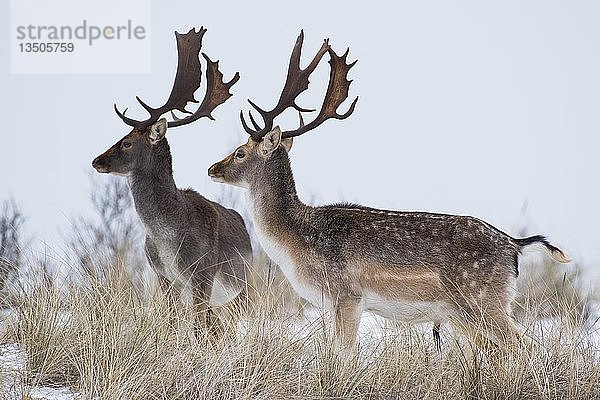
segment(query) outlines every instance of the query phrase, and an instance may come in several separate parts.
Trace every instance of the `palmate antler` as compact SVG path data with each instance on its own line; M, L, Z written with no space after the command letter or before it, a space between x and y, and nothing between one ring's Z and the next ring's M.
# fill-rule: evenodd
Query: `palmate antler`
M344 119L351 116L359 97L355 98L350 107L344 114L338 114L337 109L347 98L351 81L347 79L348 71L355 65L357 61L347 64L346 60L349 50L345 52L342 56L338 56L330 47L329 40L325 39L323 44L310 63L304 70L299 67L304 34L302 30L297 39L291 55L285 84L277 104L272 110L268 111L262 109L249 99L248 101L252 106L262 117L264 124L262 128L258 125L251 112L247 112L254 129L250 128L246 122L242 110L239 117L245 130L255 141L260 141L273 128L275 118L283 113L287 108L291 107L299 111L300 125L296 130L285 131L281 134L284 139L301 135L315 128L328 119ZM308 88L310 75L316 68L325 53L330 53L330 76L328 86L320 112L315 119L307 124L305 124L301 113L316 111L303 108L296 104L296 98Z
M193 113L185 109L188 102L198 103L194 96L195 91L200 87L202 74L199 55L202 44L202 39L207 30L201 27L197 33L193 27L186 35L175 32L178 52L178 62L176 76L168 99L162 107L154 108L149 106L136 95L137 100L150 115L148 119L140 121L125 116L127 109L122 112L114 105L115 112L126 124L138 130L144 130L155 122L167 112L171 112L173 120L168 122L168 127L175 127L191 123L203 117L213 119L211 112L218 106L226 101L232 94L228 91L239 79L239 72L235 73L234 77L226 84L223 80L223 75L218 68L218 61L212 61L205 53L201 54L207 62L207 87L204 99L197 110ZM173 114L174 109L189 115L184 118L178 118Z

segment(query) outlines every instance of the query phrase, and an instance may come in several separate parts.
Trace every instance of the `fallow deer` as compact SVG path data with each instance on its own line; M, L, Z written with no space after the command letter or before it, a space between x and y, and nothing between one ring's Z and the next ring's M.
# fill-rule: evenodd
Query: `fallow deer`
M175 32L178 52L178 62L176 75L171 92L165 104L157 108L150 107L137 96L138 101L151 116L142 122L128 117L114 106L116 113L132 130L104 153L93 160L92 165L98 172L126 176L133 197L136 210L146 230L145 248L148 260L158 275L162 289L170 296L172 308L184 288L190 288L193 295L196 317L200 325L215 324L219 319L213 319L211 307L223 305L235 299L242 303L245 299L248 266L252 261L252 250L249 237L243 219L237 212L207 199L191 189L178 189L174 182L170 149L165 135L168 128L185 125L204 117L213 119L211 112L231 97L230 89L239 79L238 73L225 84L217 63L202 54L207 63L206 77L207 85L205 96L198 109L193 113L185 109L188 102L198 103L193 94L199 88L202 74L199 54L206 29L200 28L199 33L192 29L186 35ZM175 117L174 110L189 114L184 118ZM173 120L168 122L162 116L170 110Z
M346 63L348 51L341 57L334 52L326 40L308 66L302 70L299 65L303 36L301 32L292 51L285 84L277 104L270 112L249 101L261 116L265 126L261 128L250 112L251 129L240 113L242 125L251 138L227 157L211 166L207 173L215 181L247 188L247 203L253 217L259 241L267 253L279 266L297 293L312 303L331 312L336 342L349 349L355 343L360 317L363 311L369 311L390 319L414 322L452 323L481 346L495 346L517 342L519 334L510 316L510 308L521 256L527 252L535 252L562 264L569 261L562 251L540 236L517 239L474 217L420 212L387 211L351 204L337 204L314 207L302 203L298 197L288 155L293 138L312 130L330 118L345 119L352 114L358 98L353 101L346 113L338 114L337 109L347 99L350 83L346 77L354 63ZM296 104L296 98L308 88L308 79L326 52L330 57L330 78L320 112L313 121L305 125L301 114L307 110ZM282 132L273 120L290 106L300 113L299 129Z

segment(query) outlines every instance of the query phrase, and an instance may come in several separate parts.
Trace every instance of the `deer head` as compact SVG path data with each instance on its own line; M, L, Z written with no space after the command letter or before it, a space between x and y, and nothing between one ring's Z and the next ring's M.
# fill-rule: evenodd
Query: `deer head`
M215 181L231 184L247 188L250 177L258 176L266 163L276 151L290 151L292 144L293 138L314 129L329 119L345 119L353 113L358 97L355 98L346 112L342 114L337 113L338 107L347 99L350 83L347 77L350 68L355 65L356 61L348 64L346 60L349 50L339 57L331 48L327 38L306 68L300 69L300 58L304 35L302 30L297 39L291 55L285 84L276 106L271 111L265 111L249 99L251 105L261 116L264 126L260 126L250 111L248 115L253 128L247 124L242 111L240 117L243 128L250 136L249 140L224 159L210 167L208 174ZM305 125L302 113L311 112L316 110L303 108L297 105L296 98L303 92L308 89L310 76L326 53L330 56L330 74L328 86L321 109L315 119ZM296 130L283 131L277 126L273 127L275 118L291 107L299 112L300 125Z
M223 80L223 75L218 68L218 61L212 61L206 54L201 53L207 63L206 78L207 86L204 98L195 112L190 112L186 108L188 102L198 103L194 96L195 91L200 87L202 74L199 56L205 29L201 27L197 33L193 28L186 34L175 33L177 43L178 57L177 71L171 92L165 104L157 108L150 107L136 95L137 100L150 116L145 120L136 120L125 116L127 109L121 112L114 106L115 111L125 124L133 128L130 132L101 155L93 160L92 165L99 173L111 173L121 175L128 175L138 167L152 162L153 153L165 136L168 128L189 124L203 117L214 119L211 114L214 109L232 96L229 90L239 79L239 72L226 84ZM179 118L174 114L175 110L188 115L183 118ZM168 121L162 117L167 112L171 112L172 120Z

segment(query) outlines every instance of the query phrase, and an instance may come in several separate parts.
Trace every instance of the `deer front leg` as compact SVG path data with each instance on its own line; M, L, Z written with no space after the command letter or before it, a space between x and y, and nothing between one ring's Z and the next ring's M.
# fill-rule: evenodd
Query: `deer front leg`
M336 345L345 350L352 350L356 343L356 339L362 311L360 306L361 300L359 297L340 297L333 303L333 326Z
M171 325L174 325L174 322L178 319L179 315L179 311L180 307L178 307L181 297L181 293L179 287L175 283L171 283L167 278L161 275L158 275L159 282L161 289L162 293L167 297L167 302Z
M176 284L169 281L164 275L165 267L160 258L156 246L150 237L146 237L145 244L145 251L148 262L157 275L162 294L166 296L170 326L175 327L177 322L178 312L180 308L178 304L181 298L180 288Z
M217 340L223 335L223 327L218 316L209 304L210 287L205 287L208 285L203 285L199 288L195 288L193 293L194 301L194 328L196 336L200 337L202 330L207 329L210 336L211 340Z

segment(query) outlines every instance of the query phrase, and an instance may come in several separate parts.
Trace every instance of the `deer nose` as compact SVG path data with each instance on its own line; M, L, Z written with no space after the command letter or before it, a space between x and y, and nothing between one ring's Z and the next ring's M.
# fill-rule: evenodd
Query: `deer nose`
M210 177L214 177L218 171L218 164L213 164L208 170L208 174Z
M92 167L98 171L99 172L103 172L107 167L104 163L101 158L101 156L97 156L92 162Z
M97 168L97 167L99 164L99 157L96 157L92 162L92 164L91 164L93 168Z

